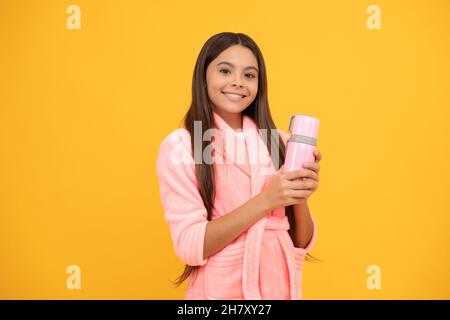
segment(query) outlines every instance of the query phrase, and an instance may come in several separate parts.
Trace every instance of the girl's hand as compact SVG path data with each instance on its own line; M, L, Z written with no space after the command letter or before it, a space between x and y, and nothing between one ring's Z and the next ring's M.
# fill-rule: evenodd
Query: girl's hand
M284 173L284 165L280 168L276 174L272 176L270 182L267 187L262 193L268 208L270 211L278 208L301 203L305 201L318 189L320 165L321 155L317 148L314 152L315 159L315 163L305 163L304 166L305 169Z

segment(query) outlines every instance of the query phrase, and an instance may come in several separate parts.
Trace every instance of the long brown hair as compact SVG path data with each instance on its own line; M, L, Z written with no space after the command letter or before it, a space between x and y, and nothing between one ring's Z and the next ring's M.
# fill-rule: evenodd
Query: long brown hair
M206 70L209 64L222 52L231 46L236 45L240 45L246 47L251 50L257 59L259 71L258 82L258 92L253 102L241 113L250 117L255 123L258 129L267 129L268 134L272 132L270 129L277 129L270 113L268 101L266 69L262 53L256 43L248 36L242 33L223 32L215 35L208 39L202 48L196 62L192 82L192 101L189 109L184 118L184 127L190 132L192 150L194 150L194 121L201 121L203 131L213 128L213 114L211 103L206 90ZM207 211L207 219L211 220L215 194L214 173L214 164L200 163L196 161L195 168L199 191ZM177 286L183 283L192 274L197 272L199 266L194 266L186 265L182 274L178 277L174 283ZM293 206L286 206L285 210L290 226L289 233L292 239L295 226ZM285 145L279 135L279 160L282 165L285 159ZM271 151L271 138L264 139L270 155L272 156ZM307 253L306 260L311 261L317 261L317 259ZM208 142L202 140L202 153Z

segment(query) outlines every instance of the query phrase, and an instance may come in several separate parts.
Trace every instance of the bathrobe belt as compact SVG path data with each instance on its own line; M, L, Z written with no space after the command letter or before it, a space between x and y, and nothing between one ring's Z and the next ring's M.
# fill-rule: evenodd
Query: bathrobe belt
M254 300L262 300L259 288L259 273L260 259L264 230L274 230L283 250L288 268L291 300L297 299L296 278L294 252L289 234L285 231L289 229L289 224L287 216L280 217L272 216L266 216L248 229L245 241L243 264L243 293L245 299Z

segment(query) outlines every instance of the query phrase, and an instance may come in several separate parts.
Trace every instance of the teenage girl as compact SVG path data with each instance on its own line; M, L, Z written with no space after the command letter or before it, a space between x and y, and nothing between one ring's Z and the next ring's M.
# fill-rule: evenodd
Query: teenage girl
M161 142L157 160L157 174L160 186L160 196L176 253L187 266L175 283L179 285L188 279L186 299L302 299L302 268L315 242L316 236L316 226L308 207L307 200L318 188L321 153L315 149L315 162L305 164L304 169L287 173L283 173L283 167L274 166L274 158L280 164L284 163L287 134L276 128L270 113L268 101L266 71L263 56L256 43L246 34L225 32L212 36L203 46L196 62L192 85L192 101L184 120L184 127L175 130ZM239 145L242 152L235 157ZM260 132L268 133L267 140Z

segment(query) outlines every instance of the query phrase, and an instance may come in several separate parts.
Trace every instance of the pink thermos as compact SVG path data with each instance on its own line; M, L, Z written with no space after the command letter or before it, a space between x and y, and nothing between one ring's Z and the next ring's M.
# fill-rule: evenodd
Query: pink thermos
M288 130L292 133L287 143L286 157L284 167L284 172L288 172L298 170L303 170L303 163L308 162L315 162L314 150L316 149L319 124L319 119L306 115L292 115L290 121Z

